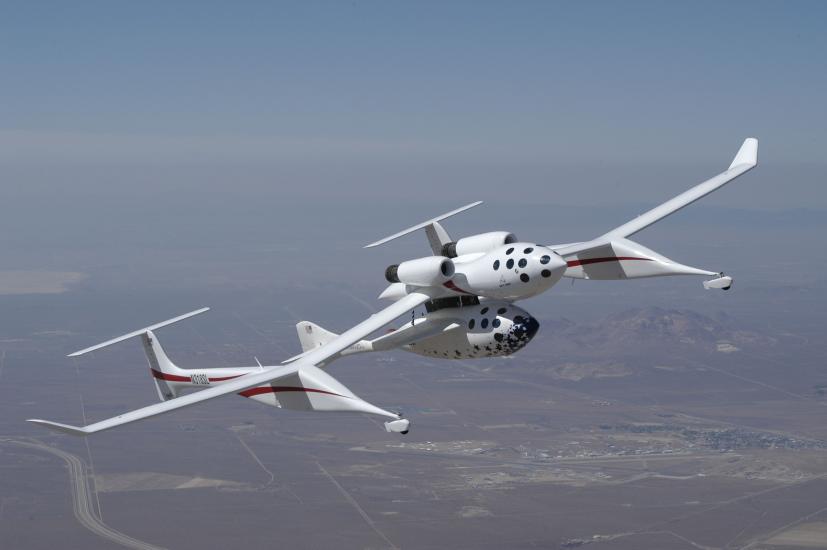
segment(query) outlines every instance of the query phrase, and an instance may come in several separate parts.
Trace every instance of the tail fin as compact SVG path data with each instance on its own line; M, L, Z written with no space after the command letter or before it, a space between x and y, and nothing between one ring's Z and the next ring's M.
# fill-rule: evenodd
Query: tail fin
M306 352L312 349L320 347L328 343L340 335L329 331L311 322L303 321L296 325L297 332L303 352Z
M176 366L168 357L155 336L152 331L148 330L141 335L141 338L144 349L158 393L160 400L165 401L178 397L177 386L174 382L190 382L190 377L184 375L184 371Z

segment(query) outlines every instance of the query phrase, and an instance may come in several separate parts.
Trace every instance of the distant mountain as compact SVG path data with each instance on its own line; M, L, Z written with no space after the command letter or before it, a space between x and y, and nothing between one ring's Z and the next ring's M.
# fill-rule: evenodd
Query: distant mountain
M607 351L614 352L624 350L681 345L699 346L706 351L734 351L732 347L772 345L776 342L773 338L740 328L734 319L724 314L715 319L690 310L670 310L654 307L630 309L608 315L594 324L576 324L569 321L551 321L553 328L551 337L561 344L565 342L572 343L580 350Z
M737 320L725 314L709 317L694 311L649 307L631 309L611 314L594 323L576 323L567 319L543 320L537 338L539 345L555 350L550 355L552 368L550 373L556 378L576 381L585 378L623 377L635 374L642 368L673 368L671 359L677 355L688 357L700 354L737 353L743 349L755 351L776 345L776 340L772 337L742 328Z
M721 316L716 319L688 310L668 310L652 307L628 310L607 316L595 327L609 338L614 343L632 342L642 344L656 342L658 343L702 344L716 347L722 341L737 345L770 344L770 340L753 332L740 329L735 320L727 316Z

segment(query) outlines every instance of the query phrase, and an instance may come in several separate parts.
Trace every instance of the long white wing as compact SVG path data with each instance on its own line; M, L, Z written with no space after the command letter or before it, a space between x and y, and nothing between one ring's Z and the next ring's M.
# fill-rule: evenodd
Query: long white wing
M299 361L288 365L273 367L261 372L255 372L201 391L125 413L118 416L82 427L35 419L29 421L55 430L74 435L85 435L155 416L225 395L264 385L296 373L304 365L315 365L334 355L430 299L429 295L422 293L412 293L401 299L340 335L329 343L309 353Z
M579 253L600 246L619 238L626 238L640 231L675 212L691 204L752 169L757 165L758 145L758 140L754 138L747 138L743 143L728 169L724 172L696 186L624 224L591 241L581 243L552 247L562 256L566 256Z

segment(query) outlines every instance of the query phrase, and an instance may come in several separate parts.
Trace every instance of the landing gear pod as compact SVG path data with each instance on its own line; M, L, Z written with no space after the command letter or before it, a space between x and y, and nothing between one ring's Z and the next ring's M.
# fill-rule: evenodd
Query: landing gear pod
M729 290L731 288L733 281L732 277L720 274L720 276L714 279L703 282L703 286L706 290L715 289Z
M410 424L410 420L402 418L397 420L384 423L387 432L392 432L404 434L408 434Z

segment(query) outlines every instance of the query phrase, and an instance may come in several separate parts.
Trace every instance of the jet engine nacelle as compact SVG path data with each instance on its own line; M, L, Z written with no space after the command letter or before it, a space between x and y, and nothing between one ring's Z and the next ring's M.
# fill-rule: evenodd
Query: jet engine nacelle
M390 283L402 283L413 286L428 287L441 285L451 279L455 272L453 261L443 256L432 256L404 262L390 266L386 269L385 276Z
M506 244L511 244L517 240L513 233L503 231L497 231L470 236L462 238L457 241L445 244L442 249L443 256L452 258L469 254L482 253L486 253L491 251Z
M414 322L438 322L441 318L454 320L457 325L435 336L420 340L406 346L406 350L426 356L448 359L462 359L484 357L508 356L520 350L530 342L539 329L539 322L526 311L510 302L495 300L486 300L477 305L441 309L428 313L426 317L418 319Z

